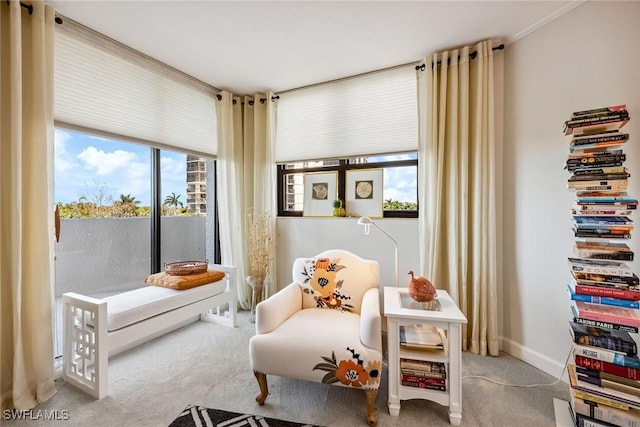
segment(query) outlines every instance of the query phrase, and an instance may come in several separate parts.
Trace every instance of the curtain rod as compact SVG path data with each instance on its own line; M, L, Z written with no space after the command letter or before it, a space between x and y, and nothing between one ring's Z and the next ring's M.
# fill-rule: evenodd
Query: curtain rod
M29 15L33 15L33 5L22 2L19 2L20 6L28 10ZM55 22L58 24L62 24L63 22L62 18L56 15L55 18ZM10 5L10 0L6 0L7 5Z
M492 47L492 51L501 50L505 48L505 44L499 44L498 46ZM415 66L415 70L418 71L418 70L423 71L425 70L425 64L420 64ZM471 59L475 59L477 55L477 51L474 51L469 55ZM436 61L438 62L434 65L438 65L442 62L440 61ZM458 56L458 60L460 58L459 54ZM448 59L448 64L450 61L450 59Z
M272 102L276 101L280 98L279 95L275 95L270 97ZM262 105L263 104L267 101L267 98L260 98L259 101ZM218 100L222 100L222 95L218 94L216 96ZM250 105L254 105L254 100L249 100L248 103ZM232 102L233 105L235 105L237 100L233 99Z

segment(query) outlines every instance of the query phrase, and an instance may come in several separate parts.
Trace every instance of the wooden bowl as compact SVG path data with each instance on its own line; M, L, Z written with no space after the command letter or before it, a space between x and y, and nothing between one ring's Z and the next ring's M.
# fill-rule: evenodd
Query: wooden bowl
M208 261L207 260L203 261L183 261L171 263L165 263L165 273L176 276L180 276L192 274L202 273L207 271L208 265Z

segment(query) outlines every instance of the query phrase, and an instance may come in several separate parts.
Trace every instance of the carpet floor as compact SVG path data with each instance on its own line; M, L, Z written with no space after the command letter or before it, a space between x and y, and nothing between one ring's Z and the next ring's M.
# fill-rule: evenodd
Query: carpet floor
M232 328L200 321L109 358L109 396L96 400L61 380L56 380L57 394L34 410L68 412L68 420L0 420L1 426L84 427L166 427L190 404L239 413L330 427L366 427L366 397L364 391L274 376L268 376L270 393L263 407L255 402L259 389L249 361L248 341L255 333L255 325L248 321L248 311L240 312L238 327ZM555 427L553 398L569 399L569 385L505 353L497 357L484 357L465 352L462 356L462 427ZM450 427L447 407L428 401L415 399L402 401L399 417L390 416L387 408L388 394L387 373L384 367L377 402L380 427L409 427L413 426ZM490 382L476 376L486 377L504 383L525 385L544 384L532 387L511 387Z
M265 427L320 427L312 425L271 418L250 414L244 414L216 409L207 408L202 406L194 405L188 405L168 427L241 427L245 426L252 427L256 426Z

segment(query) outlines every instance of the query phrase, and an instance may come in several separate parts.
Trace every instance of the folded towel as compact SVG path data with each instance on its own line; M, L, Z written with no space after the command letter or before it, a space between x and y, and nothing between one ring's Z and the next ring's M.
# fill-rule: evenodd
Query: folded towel
M180 276L176 276L170 275L164 272L153 274L147 277L144 281L149 285L165 287L173 289L182 290L218 281L224 278L225 272L209 269L206 272Z

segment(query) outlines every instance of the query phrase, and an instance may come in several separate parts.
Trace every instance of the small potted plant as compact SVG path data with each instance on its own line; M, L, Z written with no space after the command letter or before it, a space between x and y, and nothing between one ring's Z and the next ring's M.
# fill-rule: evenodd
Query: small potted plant
M343 206L343 203L341 199L335 199L333 203L333 216L339 217L343 217L346 216L346 212Z

